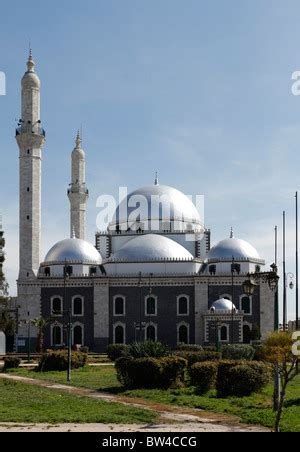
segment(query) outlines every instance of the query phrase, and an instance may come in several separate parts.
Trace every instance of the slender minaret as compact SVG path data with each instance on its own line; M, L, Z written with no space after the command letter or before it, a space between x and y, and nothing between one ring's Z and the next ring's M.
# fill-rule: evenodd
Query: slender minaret
M16 138L20 152L20 161L19 165L20 179L19 188L20 192L19 196L20 204L20 223L19 227L20 231L20 249L19 280L35 278L39 269L40 259L41 227L41 174L42 150L45 140L45 131L41 128L40 113L40 82L39 78L35 72L35 66L31 50L29 56L27 63L27 70L22 80L22 111L19 126L16 132Z
M76 138L76 146L72 153L72 172L71 176L72 180L68 194L70 202L70 234L72 238L75 234L75 237L84 240L86 239L86 207L89 195L86 185L85 176L85 153L81 146L82 143L79 131Z

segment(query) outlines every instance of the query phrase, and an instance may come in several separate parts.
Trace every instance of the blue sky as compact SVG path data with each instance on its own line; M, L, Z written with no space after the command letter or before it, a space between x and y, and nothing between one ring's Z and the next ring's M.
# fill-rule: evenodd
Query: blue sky
M117 194L119 186L128 186L129 190L153 182L155 170L159 170L161 183L174 186L190 195L204 194L206 198L206 225L212 229L214 242L227 237L232 224L238 237L249 240L270 264L273 260L273 227L280 223L282 210L286 208L288 219L288 271L294 272L294 192L299 189L300 139L300 98L291 94L291 74L300 69L299 30L300 3L295 0L231 0L227 1L179 0L88 0L84 2L56 1L47 4L33 0L29 3L0 1L0 69L7 75L7 96L0 98L0 145L2 168L0 203L7 239L7 272L12 291L17 274L18 248L18 149L14 139L15 120L20 117L20 79L24 72L30 39L42 84L42 118L47 134L43 165L43 255L53 243L69 235L69 209L66 192L70 177L70 157L77 129L82 125L85 150L87 154L87 181L91 192L88 221L89 240L94 241L97 197L102 194ZM294 315L294 295L290 294L290 316Z

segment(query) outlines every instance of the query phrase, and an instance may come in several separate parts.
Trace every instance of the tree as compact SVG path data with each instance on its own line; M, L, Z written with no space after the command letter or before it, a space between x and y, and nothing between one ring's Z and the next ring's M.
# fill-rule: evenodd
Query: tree
M282 416L287 388L289 384L297 375L297 367L298 357L293 352L294 342L291 333L281 332L274 332L267 338L263 345L263 355L265 360L273 364L274 370L279 373L281 382L280 386L280 399L275 422L275 431L280 433L280 424Z
M3 331L6 336L13 336L15 333L16 327L16 323L14 319L11 316L7 307L8 306L4 306L4 309L0 311L0 331Z
M42 353L44 349L44 331L47 325L49 324L50 320L51 319L37 318L32 321L33 326L37 328L38 330L37 345L37 349L35 350L39 353Z

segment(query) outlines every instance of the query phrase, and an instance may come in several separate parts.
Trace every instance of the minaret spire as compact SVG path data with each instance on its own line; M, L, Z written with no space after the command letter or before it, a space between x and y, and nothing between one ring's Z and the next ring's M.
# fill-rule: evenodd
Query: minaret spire
M29 55L27 63L27 68L28 72L35 72L35 63L33 59L31 46L29 50Z
M78 129L76 140L76 149L81 149L81 147L82 141L80 132Z
M68 195L70 203L70 225L71 237L85 240L86 236L86 208L89 195L86 185L85 178L85 153L81 146L82 142L80 131L78 130L75 141L75 147L72 153L72 160L71 183L68 191Z

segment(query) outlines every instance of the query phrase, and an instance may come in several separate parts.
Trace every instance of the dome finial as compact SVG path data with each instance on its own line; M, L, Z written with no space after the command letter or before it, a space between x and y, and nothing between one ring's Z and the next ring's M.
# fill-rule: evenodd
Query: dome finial
M72 237L70 238L75 239L76 239L75 227L73 225L72 232Z
M80 131L78 130L76 138L76 147L78 150L81 146L82 141L81 138Z
M231 239L234 239L234 232L233 227L231 227L231 231L230 236Z
M30 45L29 54L28 60L27 62L27 66L28 72L34 72L35 70L35 63L33 59L32 53L32 49Z
M158 172L156 172L155 177L155 186L159 186L159 181Z

